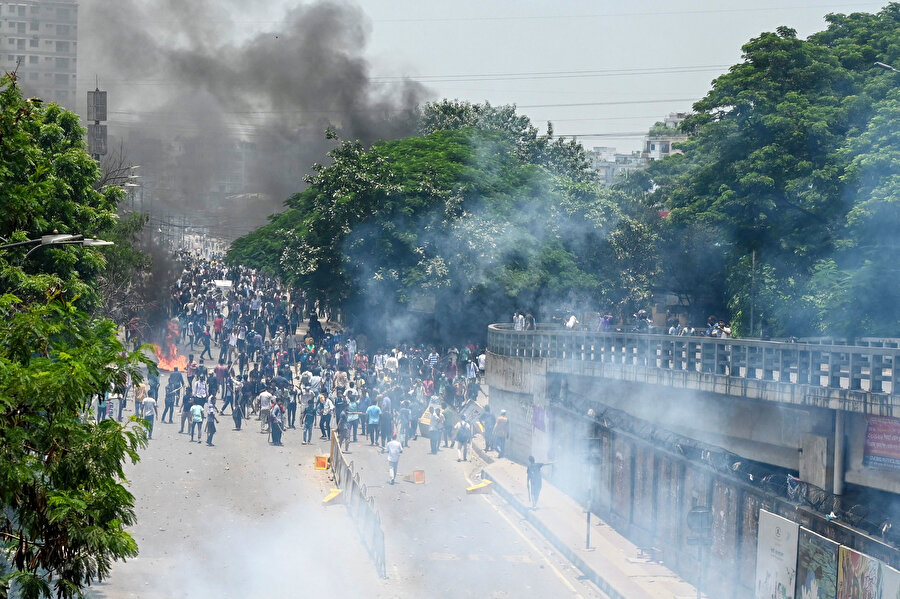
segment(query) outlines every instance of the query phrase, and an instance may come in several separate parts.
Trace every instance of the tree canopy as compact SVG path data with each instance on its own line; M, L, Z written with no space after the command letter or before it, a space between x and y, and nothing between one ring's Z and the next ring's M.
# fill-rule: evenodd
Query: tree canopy
M134 522L133 498L125 487L124 460L136 461L147 436L140 420L123 425L110 419L98 423L90 411L92 399L125 385L126 377L140 378L140 369L156 367L139 352L127 353L118 339L114 322L89 315L83 308L96 308L100 298L93 289L106 263L100 250L71 246L46 247L25 255L31 245L0 249L0 376L0 540L4 552L0 564L0 596L11 594L27 598L81 596L83 587L108 575L113 561L137 555L137 545L125 527ZM58 107L22 97L13 75L0 78L0 236L13 243L56 232L97 236L112 229L116 223L115 208L121 189L93 189L101 172L87 153L77 116Z
M684 153L654 165L650 171L657 185L654 201L672 211L661 234L674 258L668 281L684 274L693 281L691 262L679 258L691 253L715 289L699 280L696 294L707 296L709 309L730 313L740 333L759 333L761 325L780 335L840 334L854 336L863 332L900 334L900 322L895 287L887 278L874 277L875 271L887 273L892 236L871 227L874 214L884 226L897 217L892 202L898 187L890 175L890 158L897 153L897 138L887 125L896 106L897 75L875 66L873 62L898 60L900 8L893 3L877 14L828 15L829 29L802 41L789 27L762 34L743 46L743 61L715 80L708 95L694 105L694 113L681 126L691 137L680 146ZM749 331L752 310L756 331Z
M551 314L554 308L600 302L609 309L632 306L649 297L649 281L654 268L652 251L636 261L632 250L654 236L652 230L625 209L624 194L579 181L523 158L517 138L502 130L464 126L457 130L438 129L423 136L377 143L367 151L359 143L345 142L331 153L331 165L317 167L307 189L288 200L288 210L274 218L270 224L232 244L228 259L270 270L319 297L341 301L346 313L365 321L381 322L385 328L375 334L443 336L463 332L480 336L488 322L506 318L516 309Z

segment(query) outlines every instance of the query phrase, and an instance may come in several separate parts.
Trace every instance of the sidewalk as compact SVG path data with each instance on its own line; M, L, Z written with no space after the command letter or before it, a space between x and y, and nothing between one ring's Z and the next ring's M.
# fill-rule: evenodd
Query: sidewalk
M586 517L583 507L545 480L542 489L538 509L531 511L526 489L526 472L523 466L505 459L494 459L484 469L483 478L493 481L495 490L566 557L604 592L614 599L694 599L697 595L696 588L683 580L666 567L641 556L637 547L594 515L591 520L591 550L585 550Z

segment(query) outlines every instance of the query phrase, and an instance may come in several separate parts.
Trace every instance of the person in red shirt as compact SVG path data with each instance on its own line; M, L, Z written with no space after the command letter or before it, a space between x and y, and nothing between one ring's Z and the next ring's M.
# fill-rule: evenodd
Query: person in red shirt
M224 324L224 320L221 314L217 314L214 320L214 340L217 345L222 341L222 332Z

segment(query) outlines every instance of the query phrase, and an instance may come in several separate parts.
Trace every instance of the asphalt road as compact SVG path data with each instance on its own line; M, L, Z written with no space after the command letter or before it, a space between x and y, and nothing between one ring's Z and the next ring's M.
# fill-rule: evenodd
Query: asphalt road
M315 455L329 452L329 443L315 436L312 446L301 446L301 430L287 430L281 448L270 445L255 419L244 420L244 431L234 431L230 414L221 418L213 447L189 442L188 434L178 434L179 424L156 423L154 437L139 463L126 469L130 488L136 499L137 524L131 529L141 549L138 558L114 565L110 579L92 587L89 596L99 599L265 597L272 599L314 595L387 598L458 597L604 597L497 495L467 495L465 489L477 479L481 463L471 450L468 462L457 462L456 450L443 449L436 455L428 454L428 441L420 436L400 457L400 474L423 468L426 482L389 484L386 457L361 438L347 456L373 495L382 517L386 540L387 579L380 578L344 506L322 506L322 500L331 488L330 472L314 470Z
M132 530L141 551L136 559L114 565L110 580L92 586L90 595L99 599L189 597L193 599L240 597L294 598L304 596L392 597L390 583L380 579L344 508L324 508L321 502L331 485L328 472L314 470L314 446L300 446L300 430L286 432L283 447L271 446L256 420L245 421L244 431L235 432L230 414L221 418L213 447L190 442L187 434L178 434L179 424L156 424L153 439L137 465L128 467L129 487L136 498L137 524Z
M393 485L388 484L388 467L385 455L365 441L351 445L347 458L368 488L382 517L385 532L387 575L408 597L461 597L494 598L517 597L605 597L593 584L580 578L580 573L562 557L524 520L497 495L467 495L466 488L479 480L482 462L470 449L468 462L458 462L456 449L442 448L437 455L431 455L428 440L420 436L400 457L399 470L401 475L420 469L425 471L425 484L399 481Z

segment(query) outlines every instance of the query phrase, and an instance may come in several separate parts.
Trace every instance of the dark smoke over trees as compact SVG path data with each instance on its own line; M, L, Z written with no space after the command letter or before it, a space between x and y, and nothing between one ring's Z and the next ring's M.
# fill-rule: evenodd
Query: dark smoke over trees
M900 187L897 126L900 75L874 65L875 61L895 64L900 58L900 5L893 3L877 14L828 15L828 29L802 41L787 27L752 39L743 48L745 59L716 80L707 96L693 106L696 112L681 127L692 136L682 147L684 154L654 165L651 172L658 187L653 201L673 211L663 226L665 275L663 285L674 288L681 277L697 281L696 294L712 298L708 309L731 314L740 334L758 334L762 325L775 335L897 336L900 332L900 271L894 250L900 216L896 199ZM751 310L755 330L750 332Z
M416 106L425 98L425 90L414 82L388 83L372 82L369 64L363 57L370 27L362 9L342 2L319 2L296 5L270 24L247 23L245 15L264 13L265 1L199 0L189 2L120 0L113 7L103 0L85 0L81 8L83 68L97 73L102 87L109 90L111 130L125 130L130 158L142 166L143 194L151 199L155 212L200 214L214 228L226 219L249 231L282 206L284 200L303 186L303 175L334 146L322 136L329 125L345 137L365 142L406 136L414 131Z
M332 162L309 178L309 188L288 200L289 209L261 229L234 242L228 259L273 272L318 298L341 303L347 318L376 337L448 340L464 335L481 336L489 322L508 319L514 310L527 310L548 317L561 305L582 306L599 302L607 309L631 310L649 297L649 281L654 271L653 232L645 222L646 212L621 193L577 180L588 177L582 159L558 160L569 148L546 136L526 136L530 143L522 145L521 131L529 131L530 122L513 120L510 127L472 127L462 118L458 130L438 129L424 136L376 143L368 152L360 143L345 142L331 153ZM424 107L432 122L439 120L434 113L454 108L453 102ZM648 250L634 258L635 246ZM496 112L509 113L512 107L497 107Z

